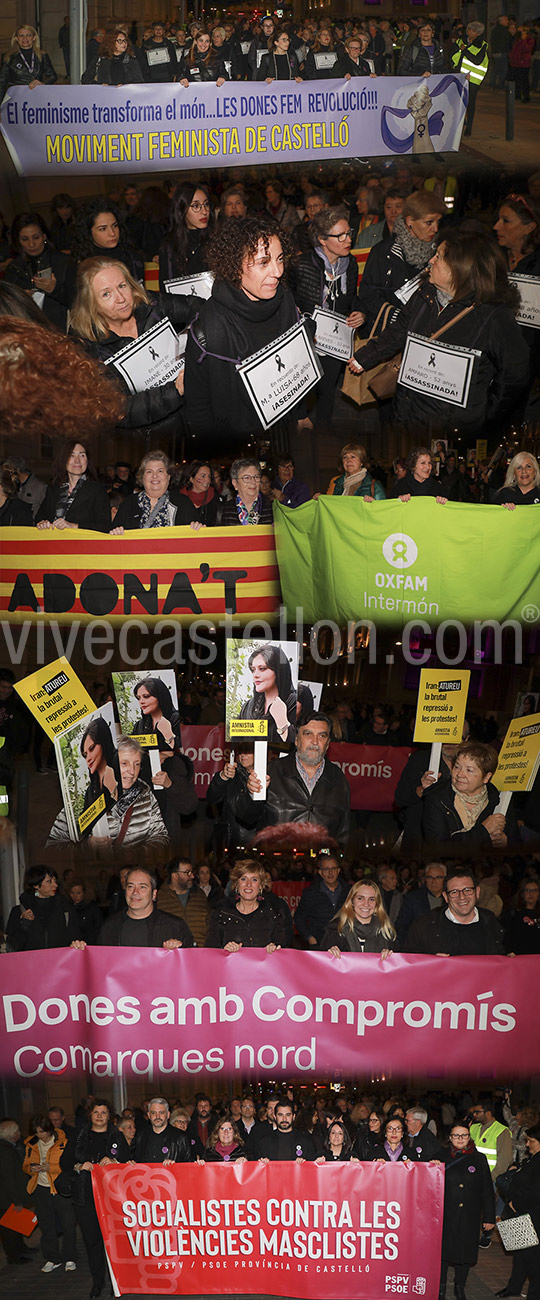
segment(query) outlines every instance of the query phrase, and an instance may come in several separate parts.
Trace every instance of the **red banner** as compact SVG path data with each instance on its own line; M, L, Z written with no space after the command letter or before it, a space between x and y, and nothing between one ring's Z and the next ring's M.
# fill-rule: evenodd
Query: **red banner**
M353 809L381 812L392 812L396 786L411 752L411 748L332 743L328 751L328 758L341 768L348 782L351 793L351 805ZM225 740L224 726L207 727L182 725L181 732L183 749L193 761L195 769L195 788L200 798L205 798L211 779L215 773L222 770L225 760Z
M386 959L351 953L335 959L326 954L287 950L271 953L257 949L236 952L91 947L50 951L40 965L37 985L35 953L1 956L0 1073L21 1078L91 1075L97 1080L122 1076L152 1079L165 1074L195 1077L205 1073L228 1078L240 1072L253 1077L326 1074L337 1079L374 1071L445 1078L471 1076L488 1079L507 1075L510 1062L513 1076L540 1074L540 1036L531 1029L531 991L539 983L540 957L447 958L393 954Z
M293 917L300 901L302 894L311 882L308 880L300 881L274 881L272 885L272 891L279 897L285 899Z
M431 1168L424 1164L338 1164L256 1164L154 1165L94 1167L92 1175L96 1204L117 1294L219 1295L260 1293L313 1300L368 1300L389 1295L436 1297L439 1283L444 1179L443 1167Z
M327 757L341 768L351 789L351 809L379 812L391 812L394 804L395 789L412 749L408 748L387 746L374 746L340 743L331 743Z

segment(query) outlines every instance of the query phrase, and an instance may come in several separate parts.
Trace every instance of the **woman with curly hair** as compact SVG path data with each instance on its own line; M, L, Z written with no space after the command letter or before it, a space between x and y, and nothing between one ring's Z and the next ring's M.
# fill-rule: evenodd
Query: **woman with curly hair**
M296 716L296 692L293 688L290 663L282 646L264 643L249 655L248 664L253 680L253 696L241 707L240 718L255 719L266 718L268 727L268 742L292 743L294 739Z
M83 85L93 83L118 87L130 84L142 84L144 80L140 63L124 30L114 29L107 32L98 52L90 62L81 79Z
M109 386L125 390L124 426L130 429L142 428L160 436L169 436L177 430L183 404L184 375L181 369L176 378L133 393L113 359L131 342L139 338L160 322L168 319L177 331L181 331L193 317L199 301L180 295L147 293L121 261L100 257L89 258L79 267L77 296L71 315L71 329L84 343L86 348L96 359L107 365Z
M396 932L385 910L380 889L373 881L359 881L353 885L341 909L327 927L321 943L321 949L329 951L332 956L339 958L343 952L379 954L385 959L393 949L396 939Z
M144 269L142 257L132 246L119 210L114 202L98 197L85 204L77 213L71 254L75 262L79 263L96 256L125 264L136 281L143 281Z
M67 315L75 294L75 268L70 257L52 246L45 221L39 213L30 211L17 214L11 226L11 245L15 255L5 271L5 282L16 286L29 294L51 324L65 332L67 327Z
M219 447L237 448L263 429L237 370L239 363L278 338L298 322L298 314L292 293L283 280L289 249L288 237L268 215L261 216L224 222L208 245L208 265L215 277L210 300L204 303L189 332L186 353L186 410L191 432L202 440L212 438ZM283 437L285 446L296 429L299 406L272 427L273 439Z
M230 874L230 883L234 891L233 895L211 911L205 946L220 949L233 953L245 947L265 948L268 953L272 953L286 944L286 925L272 898L265 894L267 872L261 863L243 859L235 865Z
M209 192L205 185L186 181L178 185L174 191L170 212L168 232L159 252L159 263L160 285L171 279L199 274L208 269L206 257L206 246L212 221L212 210Z
M38 33L34 27L24 24L14 32L11 41L13 52L0 69L0 103L10 86L26 86L31 89L44 84L54 84L57 80L57 75L48 54L41 50Z
M107 533L110 527L110 505L104 486L99 482L87 446L74 439L63 447L56 460L52 481L47 490L36 516L36 524L39 529L63 529L84 528Z
M55 434L59 437L78 441L92 435L112 430L124 414L124 397L112 385L100 366L85 354L74 341L51 329L46 329L35 323L4 316L0 318L0 417L4 436L50 434L53 415Z

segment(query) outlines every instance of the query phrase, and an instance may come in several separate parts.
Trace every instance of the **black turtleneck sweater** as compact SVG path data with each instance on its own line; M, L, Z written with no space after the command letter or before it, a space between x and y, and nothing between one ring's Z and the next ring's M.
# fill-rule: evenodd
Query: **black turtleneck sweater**
M260 428L258 418L236 369L236 364L272 342L295 324L298 318L292 292L281 282L273 299L251 301L244 292L221 280L216 280L210 301L204 303L188 337L185 374L186 411L191 432L198 435L222 434L229 439L242 440Z

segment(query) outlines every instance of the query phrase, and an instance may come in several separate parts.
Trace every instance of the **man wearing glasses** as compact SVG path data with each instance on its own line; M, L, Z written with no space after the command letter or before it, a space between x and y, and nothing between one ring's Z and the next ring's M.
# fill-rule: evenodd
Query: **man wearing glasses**
M503 934L502 929L494 915L486 909L478 907L479 887L473 874L467 867L450 869L443 895L446 906L419 917L412 922L403 949L408 952L442 956L504 955Z

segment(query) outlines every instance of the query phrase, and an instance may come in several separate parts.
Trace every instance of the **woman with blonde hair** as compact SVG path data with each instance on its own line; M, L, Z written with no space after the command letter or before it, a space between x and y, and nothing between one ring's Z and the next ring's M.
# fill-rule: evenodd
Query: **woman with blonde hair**
M365 447L358 443L348 443L342 449L340 454L343 468L343 472L332 479L327 490L327 495L362 497L369 501L385 499L385 493L381 483L371 475L367 469L367 453Z
M124 427L135 428L152 426L152 432L167 435L176 431L183 399L183 370L172 380L133 393L115 363L115 358L129 343L141 338L155 326L168 320L176 331L182 330L196 314L199 300L185 295L150 294L140 285L122 262L98 256L84 260L79 267L77 281L78 291L71 315L71 329L85 344L86 350L98 360L108 365L109 373L127 393Z
M35 27L23 23L13 34L11 41L13 52L0 69L0 104L9 86L25 86L31 89L44 84L54 84L58 79L49 55L40 48L39 37Z
M508 467L504 484L495 497L495 504L502 505L509 510L514 510L517 505L534 504L540 504L540 466L538 460L529 452L519 452L513 458Z
M234 891L233 896L228 898L211 912L205 946L224 949L229 952L236 952L245 947L265 948L270 954L286 944L286 927L282 916L275 905L273 898L265 894L267 872L262 863L242 858L233 868L230 874L230 883Z
M380 954L384 960L393 949L396 941L396 932L385 910L380 889L376 883L369 881L360 881L353 885L342 907L327 927L321 943L321 950L330 952L332 956L339 958L342 953L352 952L374 954Z

